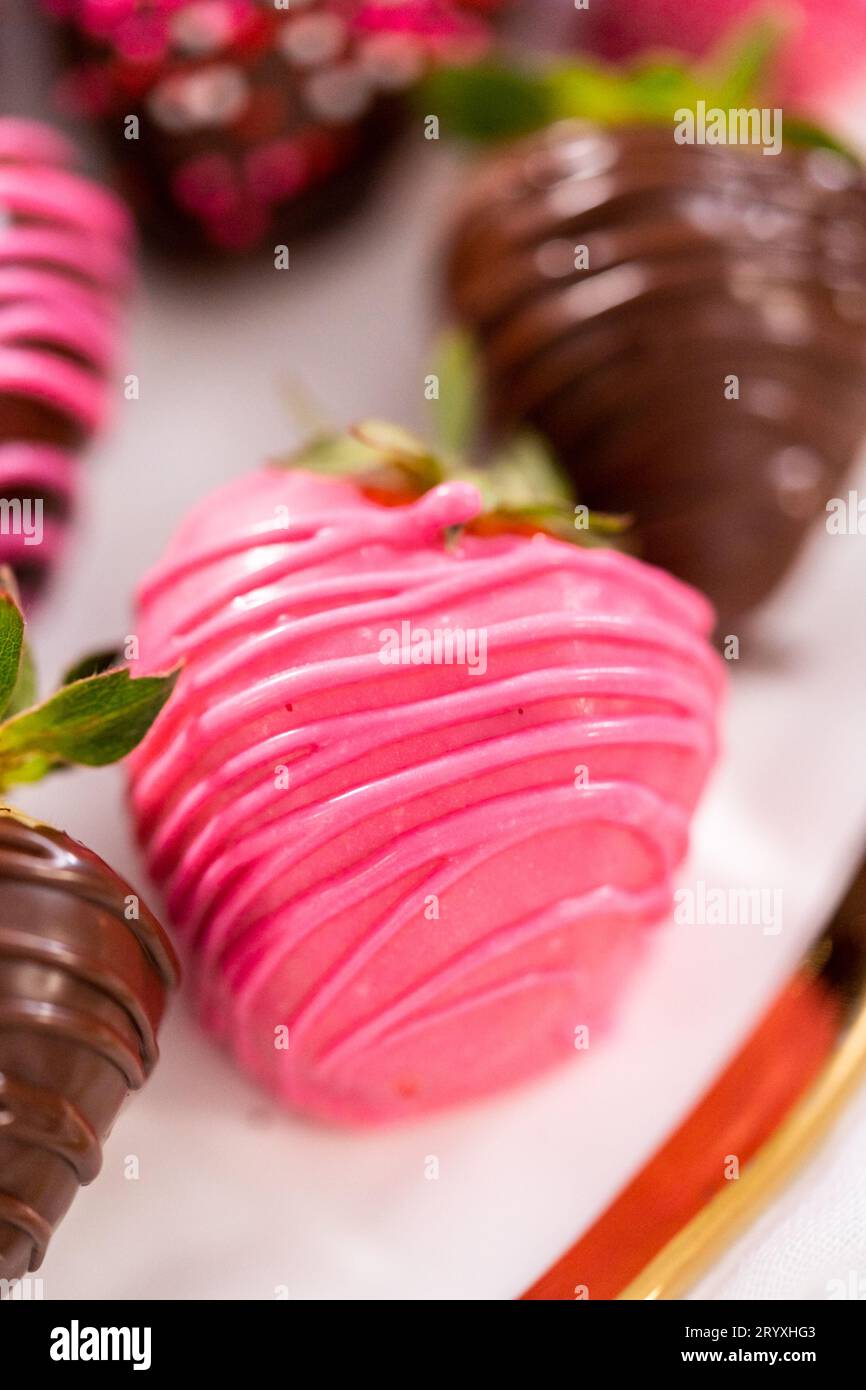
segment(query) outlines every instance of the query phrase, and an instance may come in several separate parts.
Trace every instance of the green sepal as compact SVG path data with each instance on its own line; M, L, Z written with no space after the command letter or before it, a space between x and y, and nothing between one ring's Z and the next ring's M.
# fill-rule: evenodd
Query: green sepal
M164 675L133 678L128 669L122 667L84 678L62 687L42 703L0 723L0 787L37 780L53 769L74 764L101 766L123 758L140 742L172 692L180 670Z
M791 33L791 20L780 12L754 16L735 26L710 55L697 69L698 81L708 85L715 104L725 107L747 106L763 97L775 72L784 43Z
M401 427L381 420L366 420L344 433L320 434L291 454L276 461L278 466L305 469L328 476L351 477L368 491L400 492L418 495L444 480L440 462L423 441Z
M23 645L24 623L22 613L14 596L7 588L0 591L0 715L5 710L12 700L19 678Z
M117 648L110 648L89 653L78 659L64 671L60 682L61 686L66 686L91 676L101 674L115 667L120 667L123 662L123 656Z
M452 454L472 455L479 445L482 429L480 402L483 397L479 359L469 334L457 329L442 333L436 345L433 374L437 383L437 395L432 402L437 438L443 449Z
M30 647L25 638L22 643L19 667L17 680L11 696L2 712L4 718L8 719L33 705L38 698L38 684L36 667Z
M643 56L629 65L617 66L583 58L521 72L495 60L437 71L421 86L420 101L424 114L435 113L445 134L481 142L514 139L566 119L581 119L604 125L673 123L678 110L695 110L699 101L724 110L761 105L789 26L782 17L768 14L737 27L709 57L699 62L676 53ZM809 121L783 113L784 136L791 144L822 147L856 158L839 139Z
M37 678L34 660L25 636L24 623L16 581L12 570L7 566L0 566L0 717L9 717L32 704L37 699Z
M556 118L552 92L546 81L536 73L524 73L493 61L486 61L479 64L435 71L421 86L417 100L421 111L437 115L447 135L486 142L516 138L544 127Z
M589 512L586 526L578 527L575 522L576 501L567 482L541 438L527 431L517 435L500 448L485 466L469 466L458 456L432 450L422 440L400 427L375 419L361 423L344 436L318 437L309 448L302 448L280 464L330 475L350 476L360 489L379 498L390 493L395 504L404 503L447 481L466 481L477 487L482 499L482 513L465 529L540 530L581 546L616 545L630 524L630 519ZM338 462L351 459L350 469L341 469ZM460 527L445 539L452 545Z

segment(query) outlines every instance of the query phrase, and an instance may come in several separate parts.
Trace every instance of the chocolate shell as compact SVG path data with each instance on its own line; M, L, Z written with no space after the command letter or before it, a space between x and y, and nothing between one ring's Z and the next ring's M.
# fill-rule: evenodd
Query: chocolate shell
M244 252L315 229L346 214L368 189L405 116L404 93L433 63L484 43L486 30L480 16L499 0L409 0L397 7L385 0L297 0L277 5L271 0L220 0L216 3L121 3L96 7L83 0L66 0L60 7L65 58L64 103L100 120L116 160L119 178L145 225L169 253Z
M8 810L0 810L0 1279L14 1280L39 1267L51 1234L68 1209L80 1185L90 1183L99 1173L102 1146L128 1093L141 1087L158 1060L157 1033L169 994L179 976L173 948L156 920L125 883L98 857L65 834Z
M493 430L508 431L527 422L547 437L575 482L579 500L598 510L632 513L638 552L705 591L716 606L723 632L769 594L791 564L809 527L837 492L866 434L866 178L856 163L825 149L786 149L772 157L750 146L677 145L671 130L647 126L607 129L569 121L518 143L480 166L461 207L447 265L448 296L458 319L471 329L480 347Z

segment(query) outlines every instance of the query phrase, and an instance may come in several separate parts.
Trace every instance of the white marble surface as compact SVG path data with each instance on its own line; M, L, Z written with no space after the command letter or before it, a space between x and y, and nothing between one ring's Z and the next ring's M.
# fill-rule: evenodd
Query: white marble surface
M511 1298L520 1292L592 1219L679 1117L752 1020L827 910L866 833L866 739L862 738L866 651L863 617L866 539L820 534L767 618L774 653L756 660L747 651L733 672L724 761L698 818L692 862L678 880L783 889L784 927L775 937L755 927L673 927L662 932L644 974L624 1005L617 1030L567 1071L501 1099L410 1128L366 1134L331 1132L281 1114L202 1038L179 1002L164 1034L162 1063L149 1087L122 1116L107 1147L103 1175L79 1197L54 1241L43 1271L45 1297L104 1298ZM434 316L437 235L454 165L446 153L419 142L391 171L376 203L338 234L294 252L291 271L277 275L269 260L224 278L180 277L148 265L123 370L141 376L141 400L119 404L116 428L90 462L90 503L61 582L34 626L42 674L52 678L81 647L101 646L133 629L128 601L135 581L161 550L181 513L208 489L245 472L296 437L282 397L288 383L302 381L342 420L378 412L421 424L426 334ZM120 772L70 774L20 797L21 804L64 826L146 887L124 813ZM124 1159L134 1153L141 1164L137 1182L124 1178ZM440 1160L440 1180L425 1180L425 1157Z

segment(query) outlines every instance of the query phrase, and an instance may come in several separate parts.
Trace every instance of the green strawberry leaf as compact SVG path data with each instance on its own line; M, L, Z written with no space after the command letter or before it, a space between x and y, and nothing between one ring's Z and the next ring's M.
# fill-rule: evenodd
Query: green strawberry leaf
M451 69L443 68L433 73L421 86L418 108L425 113L434 113L452 136L487 141L515 138L544 126L555 118L550 93L543 78L532 74L525 74L493 61Z
M3 717L8 719L33 705L38 697L38 683L35 663L30 647L25 638L22 643L18 677L10 698L2 712Z
M490 470L500 481L504 499L521 505L528 500L541 500L558 504L572 502L572 490L567 476L556 461L550 448L542 438L528 429L512 437L497 453L491 461Z
M118 649L114 648L89 653L79 659L65 671L61 678L61 686L65 686L94 675L100 674L113 668L121 666L123 658Z
M399 426L380 420L367 420L355 426L346 437L320 438L285 461L285 466L311 467L327 474L350 476L361 490L374 495L389 494L398 505L446 481L471 482L481 494L482 514L466 528L452 527L444 535L445 545L453 545L463 528L481 532L535 529L582 546L617 545L631 523L630 518L594 513L576 507L570 484L541 438L528 431L512 437L484 466L473 466L453 451L438 455L418 437ZM341 458L352 461L349 469L338 467ZM364 449L361 462L352 444ZM0 727L0 761L3 754L2 731ZM461 345L459 354L469 349Z
M844 157L856 165L860 163L857 154L840 139L816 124L804 118L790 116L786 114L784 118L784 137L797 147L826 149Z
M606 65L598 61L581 59L523 73L501 64L487 62L441 70L420 87L423 112L434 112L449 135L484 142L513 139L565 119L582 119L605 125L672 122L676 111L696 108L699 101L725 110L760 105L790 26L781 17L771 14L757 17L738 28L702 63L678 54L645 56L628 66ZM792 144L817 145L849 153L831 134L785 113L784 136Z
M305 469L312 472L335 476L352 476L370 468L370 449L349 434L328 431L314 435L296 451L272 461L275 467Z
M471 454L478 443L481 433L481 406L482 393L480 365L470 334L454 329L442 335L437 345L434 364L435 374L438 379L438 396L434 402L434 411L437 435L443 449L454 454Z
M485 515L520 526L533 526L566 541L584 546L619 545L622 537L631 527L631 518L585 510L585 516L578 525L576 504L570 482L557 463L547 445L539 436L527 431L512 438L493 458L487 468L474 471L471 480L477 483L485 500Z
M328 476L352 477L362 488L387 492L420 494L444 479L442 464L423 441L407 430L389 422L371 419L360 423L344 434L318 435L296 452L278 461L278 466L305 469Z
M4 712L13 697L19 678L23 645L24 623L22 614L14 595L6 588L1 588L0 593L0 713Z
M703 68L708 85L713 91L715 103L725 108L747 106L766 91L781 50L790 32L790 21L780 13L767 13L736 26L711 56Z
M369 450L379 454L389 460L394 460L411 466L421 463L427 463L431 457L430 450L424 441L401 426L379 419L369 419L359 422L350 429L350 435Z
M144 736L172 692L180 670L161 676L132 678L128 668L108 670L64 686L40 704L0 724L0 785L5 787L13 783L35 781L53 768L74 764L101 766L124 757Z
M24 623L15 576L9 566L0 566L0 660L0 717L9 717L32 704L37 699L37 680L35 663L24 633Z
M681 104L684 86L677 71L675 82L657 80L654 70L644 69L636 82L613 70L594 63L584 62L552 68L545 77L553 120L579 118L606 125L624 123L641 119L661 119Z

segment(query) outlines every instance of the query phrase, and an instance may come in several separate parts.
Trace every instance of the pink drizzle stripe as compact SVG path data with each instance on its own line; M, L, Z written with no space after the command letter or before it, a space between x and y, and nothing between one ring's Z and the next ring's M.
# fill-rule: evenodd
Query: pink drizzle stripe
M76 419L83 429L94 430L104 421L107 407L104 392L87 370L69 362L47 360L47 354L41 351L0 347L0 393L33 398Z
M24 400L65 417L82 438L105 424L109 408L108 380L113 369L118 337L118 301L131 283L131 218L117 198L73 172L74 150L60 134L35 122L0 118L0 394ZM0 495L8 500L24 497L60 502L60 512L45 517L41 545L26 544L23 534L0 534L0 563L26 564L33 573L44 569L57 557L77 481L77 470L68 451L8 438L0 433ZM4 418L0 399L0 431Z
M8 564L14 569L24 566L45 567L55 564L63 550L68 528L66 515L75 491L76 459L63 450L35 444L12 443L0 445L0 498L43 499L42 537L38 546L28 543L24 535L9 531L0 533L0 564ZM45 503L52 500L61 507L61 515L47 514Z
M436 1007L436 1001L449 984L459 984L463 977L489 961L504 957L525 942L537 940L580 919L591 921L595 918L614 915L625 921L641 921L650 924L664 916L668 908L668 894L663 890L651 890L638 895L603 886L579 899L567 899L540 913L512 925L508 930L492 934L450 961L445 968L423 979L374 1019L356 1028L330 1045L320 1058L319 1071L324 1074L337 1070L342 1063L373 1048L393 1043L412 1031L422 1031L434 1016L442 1017L444 1011ZM479 994L460 994L447 1010L452 1016L459 1011L477 1008L482 1001ZM538 977L522 977L494 987L499 991L535 987Z
M40 565L57 558L65 542L67 527L62 519L44 516L42 526L41 537L38 547L28 542L22 533L0 533L0 563L8 564L14 569L35 562L37 554Z
M50 446L20 443L0 445L0 491L4 496L26 487L37 489L36 495L42 495L43 491L65 499L72 496L74 460L64 451Z
M70 274L83 281L91 282L112 297L127 292L130 287L131 267L128 252L118 243L104 242L98 260L94 259L91 238L77 231L58 227L44 227L31 224L20 224L7 227L0 237L0 267L15 266L53 269Z
M186 664L175 694L132 762L132 801L148 860L195 958L199 1008L208 1027L231 1043L241 1061L293 1105L333 1119L370 1121L423 1111L514 1081L572 1053L576 1023L603 1020L638 954L645 928L667 911L672 873L686 851L689 816L716 753L715 727L722 686L721 664L708 645L709 611L698 595L632 559L540 538L465 536L454 553L442 546L441 529L471 519L480 501L468 484L450 484L403 508L377 507L344 483L271 470L226 490L199 507L139 592L143 670ZM407 621L416 626L482 627L486 635L486 670L383 665L379 633ZM276 1025L288 1027L288 1050L272 1045ZM441 907L436 922L423 917L431 894ZM575 767L587 767L589 780L575 784Z
M98 263L105 239L127 245L132 235L132 224L126 208L112 193L85 179L77 173L43 164L31 164L28 159L28 164L8 163L0 165L0 202L17 218L74 228L86 233L93 238L93 251Z
M55 296L53 302L44 297L17 297L7 296L4 272L0 271L0 343L6 346L38 344L47 346L82 359L96 371L105 371L109 365L115 336L113 326L105 318L93 313L92 307L75 296L62 293Z

